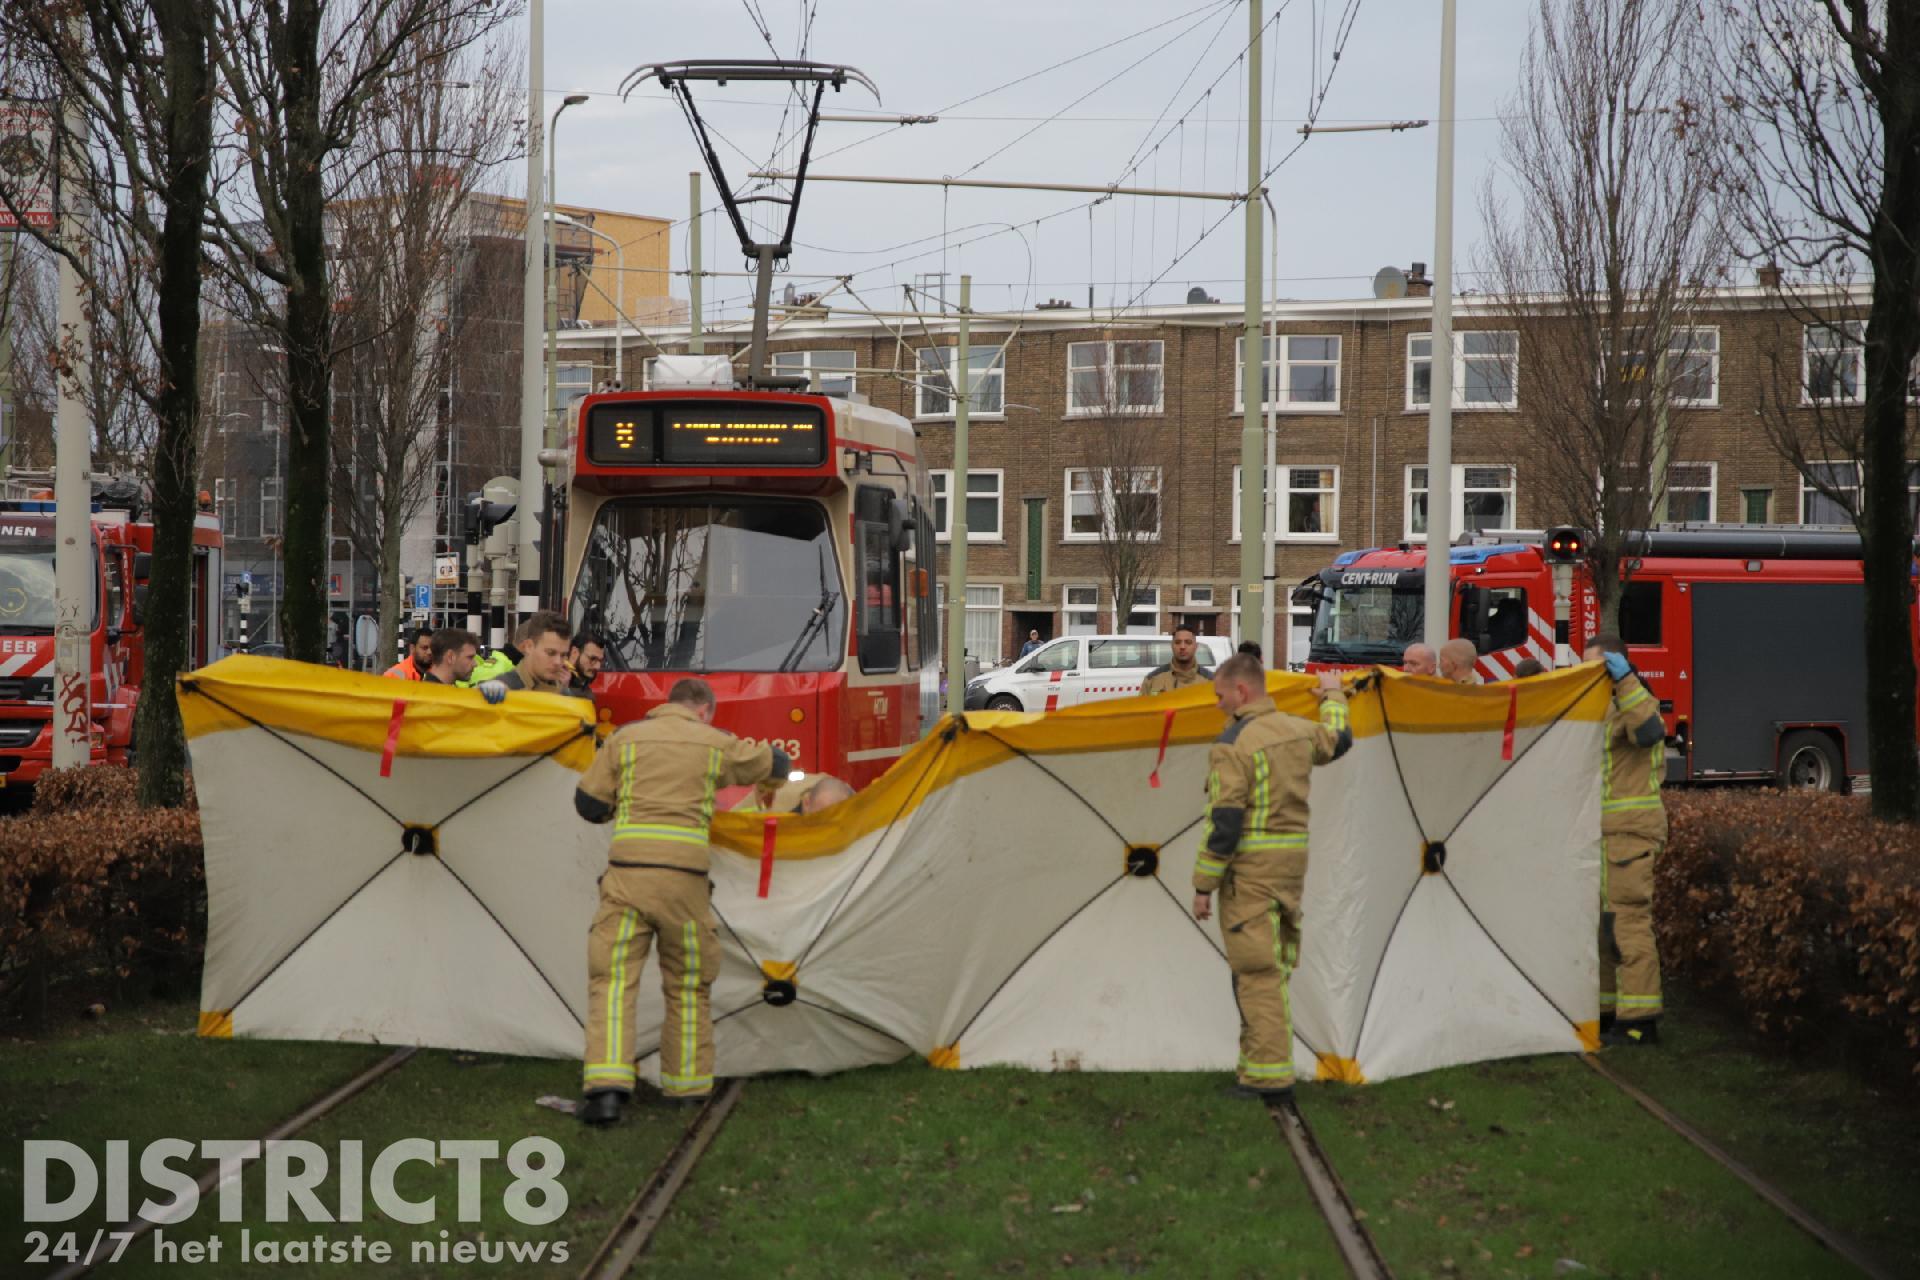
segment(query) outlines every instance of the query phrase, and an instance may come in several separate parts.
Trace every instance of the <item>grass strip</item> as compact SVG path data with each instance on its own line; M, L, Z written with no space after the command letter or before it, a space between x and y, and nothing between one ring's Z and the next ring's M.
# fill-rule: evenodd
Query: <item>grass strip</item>
M1069 1269L1116 1275L1323 1277L1344 1275L1334 1245L1264 1107L1221 1094L1227 1075L1040 1074L1009 1070L933 1072L916 1063L825 1078L782 1077L753 1081L641 1262L660 1274L715 1276L940 1276L1023 1275Z
M1423 1277L1660 1276L1690 1280L1793 1280L1846 1273L1839 1262L1741 1183L1571 1055L1481 1063L1358 1088L1304 1090L1301 1105L1399 1280Z

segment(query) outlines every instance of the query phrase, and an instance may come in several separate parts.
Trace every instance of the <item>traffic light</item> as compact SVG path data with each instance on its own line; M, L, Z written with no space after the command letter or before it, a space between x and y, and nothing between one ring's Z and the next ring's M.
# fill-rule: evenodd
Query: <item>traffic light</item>
M510 489L497 480L488 485L482 492L468 494L464 509L467 542L477 543L483 540L491 530L513 516L517 508L517 486Z
M1557 562L1571 562L1584 558L1587 540L1585 532L1579 528L1562 527L1549 530L1545 548L1547 560Z

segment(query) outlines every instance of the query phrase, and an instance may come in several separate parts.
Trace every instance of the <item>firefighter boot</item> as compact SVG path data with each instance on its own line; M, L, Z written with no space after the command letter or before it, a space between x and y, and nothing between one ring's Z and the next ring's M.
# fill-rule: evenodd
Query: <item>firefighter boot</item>
M1617 1021L1610 1030L1603 1032L1601 1041L1604 1045L1616 1047L1641 1047L1656 1046L1660 1044L1658 1018Z
M599 1089L588 1092L574 1112L582 1122L591 1127L608 1127L617 1122L620 1118L627 1095L624 1091L613 1089Z

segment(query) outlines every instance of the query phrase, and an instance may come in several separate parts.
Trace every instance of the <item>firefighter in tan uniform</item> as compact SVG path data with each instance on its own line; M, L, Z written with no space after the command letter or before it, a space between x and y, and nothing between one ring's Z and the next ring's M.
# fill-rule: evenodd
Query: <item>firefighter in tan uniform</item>
M1140 695L1149 696L1213 680L1213 671L1198 664L1198 646L1197 635L1191 627L1181 626L1174 629L1172 640L1172 663L1153 669L1145 678L1139 690Z
M1652 923L1656 857L1667 840L1668 826L1659 790L1664 773L1664 727L1657 700L1632 671L1620 636L1600 633L1587 642L1585 661L1603 661L1614 685L1613 702L1604 729L1602 788L1602 910L1599 944L1602 1030L1606 1044L1656 1045L1662 1008L1659 957Z
M720 961L709 891L709 829L717 789L787 776L792 763L780 749L739 739L712 726L716 698L706 681L683 678L643 720L619 728L602 746L576 793L576 808L588 821L614 823L608 870L600 882L600 904L588 936L589 1007L580 1118L591 1125L615 1122L635 1085L633 1011L638 980L650 946L658 940L665 1009L660 1046L661 1091L670 1099L702 1099L712 1091L714 1055L709 993Z
M1209 809L1193 877L1195 918L1206 921L1212 913L1211 894L1220 889L1221 927L1242 1023L1236 1091L1246 1096L1289 1099L1294 1081L1289 981L1298 959L1302 933L1302 898L1308 862L1309 795L1312 769L1340 758L1352 745L1345 694L1335 673L1321 673L1317 722L1279 712L1265 690L1265 673L1258 659L1241 653L1223 663L1213 681L1218 703L1231 719L1210 752Z

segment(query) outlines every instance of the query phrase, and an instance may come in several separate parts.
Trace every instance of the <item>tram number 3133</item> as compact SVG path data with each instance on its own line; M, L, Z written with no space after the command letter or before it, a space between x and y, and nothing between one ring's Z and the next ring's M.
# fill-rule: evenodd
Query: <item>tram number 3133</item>
M763 744L782 750L797 767L800 760L800 743L798 739L761 738L748 735L742 735L744 741L757 745Z

